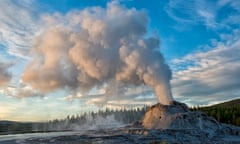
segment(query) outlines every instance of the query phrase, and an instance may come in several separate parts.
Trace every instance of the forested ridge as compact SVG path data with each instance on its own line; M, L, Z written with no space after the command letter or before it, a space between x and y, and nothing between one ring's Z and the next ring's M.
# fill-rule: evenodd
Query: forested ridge
M208 115L213 117L217 120L222 123L232 124L235 125L240 126L240 99L235 99L237 100L234 100L218 104L210 106L204 107L195 107L191 108L192 110L197 111L202 111L206 113Z

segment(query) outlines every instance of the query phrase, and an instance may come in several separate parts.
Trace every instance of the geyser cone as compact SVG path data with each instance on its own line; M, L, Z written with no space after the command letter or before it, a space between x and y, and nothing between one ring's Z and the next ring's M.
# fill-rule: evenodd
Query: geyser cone
M189 112L188 108L185 104L173 101L171 105L164 105L159 103L149 108L144 117L142 123L145 128L154 129L167 129L172 127L172 124L175 119L180 115L178 114Z
M201 112L196 112L190 111L186 105L182 103L174 101L173 101L171 105L163 105L159 103L149 108L144 117L142 122L142 126L149 129L196 129L205 131L206 130L211 131L215 131L219 130L219 126L220 124L214 119Z

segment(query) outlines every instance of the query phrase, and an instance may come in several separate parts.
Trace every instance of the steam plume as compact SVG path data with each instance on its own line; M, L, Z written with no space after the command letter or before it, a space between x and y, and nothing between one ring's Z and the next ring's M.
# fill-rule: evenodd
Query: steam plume
M145 12L134 9L128 9L120 5L116 2L112 2L108 4L106 9L95 7L89 8L79 11L72 11L65 15L56 14L52 16L43 16L43 21L46 28L35 40L35 44L32 53L34 55L33 59L26 68L22 78L24 82L28 83L34 88L43 92L49 92L61 88L68 88L85 92L102 85L110 86L110 82L114 81L126 85L135 85L146 84L152 87L158 97L160 103L165 104L169 104L172 99L169 82L171 78L171 72L162 55L158 50L160 42L159 38L155 35L151 36L147 35L147 30L148 18Z

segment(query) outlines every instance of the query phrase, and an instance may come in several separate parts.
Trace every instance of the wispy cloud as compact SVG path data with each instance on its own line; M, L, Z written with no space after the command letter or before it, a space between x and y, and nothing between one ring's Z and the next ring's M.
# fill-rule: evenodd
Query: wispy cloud
M21 58L26 58L27 56L27 52L28 52L31 45L32 37L34 36L37 29L36 22L37 24L37 14L35 5L33 0L3 0L2 2L1 0L0 11L0 42L7 50L7 54L15 56Z
M239 79L240 69L240 42L239 31L235 31L233 35L225 38L227 38L224 42L222 41L219 42L214 46L208 50L189 54L182 58L173 60L172 63L173 69L175 69L174 76L172 83L173 89L174 94L178 97L184 97L186 101L188 99L194 100L197 104L197 99L205 103L212 102L215 98L215 101L219 101L236 97L239 92L240 83ZM210 98L212 101L209 101ZM181 67L181 69L177 68Z
M141 105L152 103L156 103L157 101L156 96L154 95L152 90L150 89L143 91L138 88L138 91L137 89L133 90L133 89L126 93L112 94L108 96L104 95L103 96L90 99L85 103L89 104L93 104L96 105L100 107L112 105L119 106L119 107L126 106L126 107L128 106L133 107L137 105Z
M104 90L102 91L94 91L94 93L92 94L83 94L79 93L79 92L75 94L69 95L63 98L60 98L60 100L69 101L67 102L72 102L76 100L81 100L79 101L83 102L88 105L95 105L99 107L102 107L112 105L110 106L116 105L117 107L128 106L132 105L132 106L136 105L136 103L142 104L142 105L156 102L157 101L156 97L153 92L153 91L150 87L142 86L140 87L135 87L129 88L125 90L116 89L112 89L112 91L106 95Z
M240 7L240 3L236 1L230 0L209 1L205 0L192 0L184 2L180 0L170 0L168 4L165 6L165 10L169 17L176 21L179 24L181 24L181 27L186 26L189 30L189 27L196 25L203 25L207 28L212 29L218 29L227 28L229 24L233 24L237 22L239 22Z
M23 84L21 81L18 86L10 86L10 85L3 87L0 91L0 93L6 95L6 96L10 96L15 98L19 98L20 100L20 98L33 97L43 97L44 95L44 94L37 91L33 89L29 85Z
M213 36L213 39L208 44L206 43L201 46L196 46L194 52L187 54L181 58L171 60L171 65L174 72L172 83L173 91L175 98L180 99L185 102L193 104L208 104L222 101L228 99L239 97L239 92L240 82L238 79L240 72L240 41L239 32L240 24L239 26L240 18L239 19L240 11L240 3L232 0L226 0L212 1L200 0L183 2L179 0L170 0L165 9L166 13L176 22L177 28L186 26L187 29L191 29L195 26L203 26L207 29L215 32L218 37Z

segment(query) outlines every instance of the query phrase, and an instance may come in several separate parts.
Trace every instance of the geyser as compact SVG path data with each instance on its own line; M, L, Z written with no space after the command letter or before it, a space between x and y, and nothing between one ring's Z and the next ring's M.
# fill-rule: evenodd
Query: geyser
M132 125L128 126L126 131L128 134L141 135L141 142L139 143L144 143L142 139L150 140L145 143L149 143L153 141L159 141L164 140L164 142L175 143L239 143L240 128L235 126L221 123L217 121L213 118L206 115L205 113L196 111L190 111L186 105L179 102L173 101L171 105L163 105L159 103L149 108L146 112L142 120L136 122Z
M128 9L117 2L109 2L106 8L96 7L87 8L80 11L75 10L64 15L58 14L42 16L42 22L45 28L41 32L35 39L32 51L33 59L26 68L22 77L23 81L29 84L35 89L45 93L62 88L67 88L74 91L78 91L85 93L92 89L104 86L107 90L111 86L110 82L114 81L122 84L126 86L131 85L139 85L146 84L152 87L156 94L160 103L165 105L169 105L173 99L171 94L170 87L171 72L162 55L159 50L160 41L158 36L155 34L150 35L148 28L148 17L144 10L138 10L134 8Z
M141 122L141 127L143 127L149 129L160 129L181 130L188 130L192 132L197 131L205 133L211 137L215 135L222 134L235 134L235 132L239 133L239 129L236 130L235 128L230 126L231 125L225 125L220 123L213 118L206 115L205 113L197 111L190 111L187 106L183 103L173 101L171 105L163 105L159 103L149 108L145 114Z

